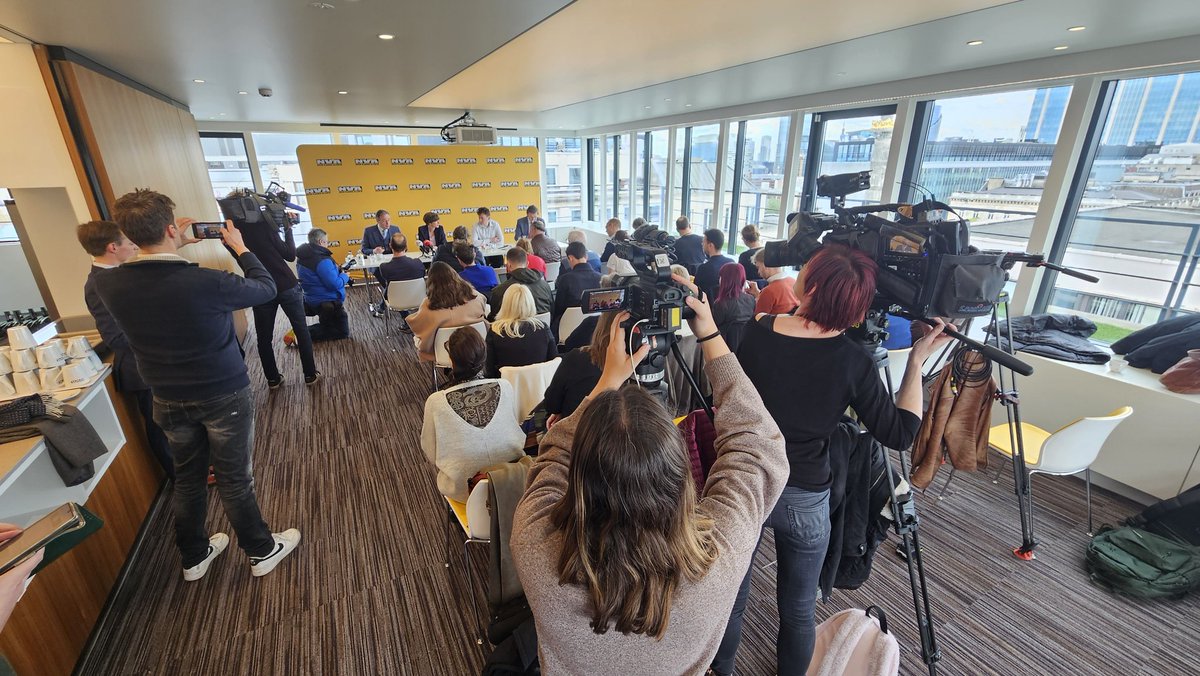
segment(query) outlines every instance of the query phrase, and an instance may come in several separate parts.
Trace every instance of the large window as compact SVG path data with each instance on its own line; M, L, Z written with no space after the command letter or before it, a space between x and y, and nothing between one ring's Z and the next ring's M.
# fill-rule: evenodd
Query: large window
M736 220L731 224L736 231L748 224L773 227L778 223L783 185L790 120L787 116L746 121L742 141L743 156L740 167L740 179L736 184L738 189ZM727 197L727 205L732 205L731 199ZM735 246L741 246L739 241L735 239Z
M888 158L895 117L894 106L890 106L891 112L865 112L861 114L849 111L822 114L814 126L819 132L822 142L815 172L810 175L812 179L822 175L834 175L869 170L873 173L871 189L847 197L846 204L851 206L878 202L882 193L882 183ZM825 198L816 198L814 181L809 180L804 188L810 193L813 206L824 209L829 205Z
M0 243L7 242L19 242L11 217L5 204L5 200L11 200L11 196L7 189L0 188Z
M690 128L676 128L675 133L675 155L670 160L674 165L671 189L673 196L672 202L676 213L663 215L663 229L669 230L668 225L672 224L678 215L685 213L686 209L684 202L684 193L687 177L687 153Z
M340 143L348 145L411 145L411 137L406 134L341 134L340 139Z
M688 210L686 214L694 229L701 230L716 222L712 214L715 200L717 157L719 144L720 124L692 127L689 150L688 183Z
M307 207L302 177L295 149L300 145L311 144L331 144L331 136L326 134L282 133L252 133L252 141L256 154L260 179L264 189L272 182L277 182L288 192L293 195L293 201L301 206ZM305 212L300 214L300 223L296 229L296 234L304 234L312 227L310 215Z
M629 135L621 134L610 138L614 143L613 164L614 174L614 182L612 186L613 206L613 215L621 219L623 223L628 223L633 219L629 196L629 188L631 179L630 170L630 146Z
M910 168L909 181L903 186L905 199L916 200L929 195L949 204L971 223L972 243L982 249L1025 250L1053 155L1071 87L1035 89L936 100L923 105L926 133L918 157ZM1020 274L1020 265L1011 272L1014 279Z
M648 145L647 149L649 173L644 183L646 191L645 216L649 222L661 225L667 216L664 212L666 201L666 190L667 157L669 141L668 130L656 130L648 134Z
M590 187L589 204L589 220L605 220L609 217L601 211L605 181L602 175L604 168L604 149L600 139L591 137L587 142L588 170Z
M223 198L233 190L246 188L255 189L243 136L239 134L206 133L200 134L200 140L215 198Z
M1095 338L1108 343L1138 328L1183 313L1200 312L1200 149L1195 143L1200 120L1200 72L1108 82L1102 94L1100 128L1091 130L1080 173L1073 187L1066 217L1053 250L1054 260L1101 278L1096 285L1062 275L1049 275L1038 304L1054 312L1067 312L1088 317L1100 326Z

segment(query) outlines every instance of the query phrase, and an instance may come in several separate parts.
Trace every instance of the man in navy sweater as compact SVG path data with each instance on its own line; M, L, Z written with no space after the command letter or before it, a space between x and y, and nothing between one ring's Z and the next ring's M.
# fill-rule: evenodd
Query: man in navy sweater
M704 232L703 239L703 250L708 259L698 267L694 274L694 281L697 287L704 292L710 298L715 298L720 284L719 271L724 265L735 262L733 259L720 253L725 243L724 233L717 229L709 229Z
M150 190L137 190L116 200L113 210L114 219L141 250L140 256L96 277L96 287L102 301L128 339L142 376L154 394L154 418L168 437L174 457L176 477L173 499L177 545L181 551L184 580L200 580L230 542L226 533L205 534L208 466L213 465L222 505L257 578L270 572L300 543L301 534L296 528L273 534L262 518L255 493L251 464L255 409L248 376L234 329L231 312L267 302L277 295L271 274L246 247L238 230L228 221L221 231L224 243L235 254L245 276L200 267L177 254L179 248L197 241L188 234L193 219L174 219L174 204L168 197Z

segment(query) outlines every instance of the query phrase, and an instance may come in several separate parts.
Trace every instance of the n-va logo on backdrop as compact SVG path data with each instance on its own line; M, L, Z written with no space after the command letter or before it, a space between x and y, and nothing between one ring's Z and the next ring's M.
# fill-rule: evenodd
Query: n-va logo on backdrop
M376 158L358 158L354 160L356 165L378 165L380 161Z
M398 210L395 214L399 217L409 217L421 215L419 210Z
M513 161L518 164L529 164L533 163L533 157L524 156L522 157L515 157Z
M500 187L503 188L516 187L520 187L520 181L500 181Z
M414 159L412 158L391 158L391 165L414 165Z
M308 195L327 194L331 193L331 189L328 187L312 187L305 189L305 194Z
M359 185L349 185L345 186L338 186L338 193L359 193L363 192L363 187Z
M324 159L316 159L316 166L342 166L342 160L338 158L328 158Z
M347 221L352 220L352 216L348 212L343 214L332 214L327 216L327 221L331 222L342 221Z
M527 187L536 187L539 185L539 181L535 180L528 180L524 181L524 186Z
M489 181L476 181L471 184L471 188L491 188L493 184Z
M492 212L508 212L510 207L501 205L503 206L492 206L488 208Z
M443 165L447 163L446 158L442 157L436 158L426 158L423 162L427 165Z
M374 186L374 190L377 192L394 191L398 191L398 184L378 184Z
M366 219L371 220L375 220L375 212L364 212L363 214L363 218Z
M489 157L486 161L487 164L504 164L506 160L502 157Z
M443 182L440 187L445 190L448 189L462 189L462 182Z
M463 214L474 213L477 211L477 207L462 207L459 212Z
M425 183L409 183L409 190L431 190L431 184Z
M456 163L462 165L470 165L477 164L477 158L457 158Z
M442 215L447 215L451 213L451 209L445 208L440 208L436 209L432 209L432 213Z
M360 245L362 242L361 238L352 238L347 240L347 245L352 246L356 245ZM332 241L331 246L335 244Z

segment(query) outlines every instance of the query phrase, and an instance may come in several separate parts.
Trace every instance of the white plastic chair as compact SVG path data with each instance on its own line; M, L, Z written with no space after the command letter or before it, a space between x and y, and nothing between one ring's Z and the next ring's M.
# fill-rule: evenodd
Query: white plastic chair
M559 276L561 270L561 266L560 262L552 262L546 261L546 273L545 278L548 283L553 285L556 280Z
M414 310L419 308L426 296L426 283L425 278L410 280L389 282L385 297L386 305L389 312L385 313L386 331L390 336L390 315L392 311Z
M433 338L434 342L434 360L432 366L432 378L433 390L436 391L438 382L437 375L438 368L448 368L452 365L448 351L447 344L451 334L463 326L454 326L452 327L442 327L437 330ZM487 327L487 322L482 320L473 324L467 325L476 330L482 338L486 339Z
M534 317L539 320L548 327L551 322L552 316L550 312L539 313Z
M544 399L544 394L562 360L559 356L549 361L541 363L517 367L500 367L500 377L511 384L518 400L518 421L524 421L536 406Z
M1033 474L1038 473L1058 476L1085 473L1086 496L1088 516L1088 536L1093 534L1092 509L1090 495L1090 467L1109 436L1119 424L1133 413L1132 407L1124 406L1105 416L1082 418L1052 433L1029 423L1021 423L1022 439L1028 479L1031 484ZM992 427L989 432L989 447L1007 457L1012 458L1015 436L1007 423ZM1032 516L1032 490L1028 498L1030 512ZM998 481L999 471L993 481Z
M487 505L490 482L486 479L478 482L470 493L466 503L458 502L445 497L448 511L445 531L446 535L447 555L445 567L450 568L452 541L451 523L458 523L465 537L462 547L462 557L467 577L467 594L471 599L474 614L479 622L479 634L476 638L476 643L482 646L484 633L483 621L480 617L475 596L472 568L467 547L471 544L489 545L491 536L491 520Z
M596 316L600 313L584 314L580 307L567 307L559 320L558 331L558 340L560 344L565 342L574 330L582 323L584 318L590 316Z

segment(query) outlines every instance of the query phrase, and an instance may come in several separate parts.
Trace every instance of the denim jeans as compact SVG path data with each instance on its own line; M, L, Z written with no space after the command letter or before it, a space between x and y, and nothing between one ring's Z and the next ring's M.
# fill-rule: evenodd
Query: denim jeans
M315 375L317 371L313 354L312 340L308 329L301 287L295 286L280 293L269 302L253 307L253 313L257 338L257 347L265 377L272 381L280 376L275 358L273 340L276 310L281 308L288 319L296 336L304 375L309 376Z
M777 597L780 619L777 647L778 674L783 675L801 675L806 673L813 654L815 638L814 612L819 579L830 535L829 506L829 491L813 492L788 486L763 525L774 529L777 561ZM741 639L743 617L749 592L753 567L752 562L738 594L720 647L712 664L713 670L722 675L732 674L737 650Z
M209 537L205 526L208 494L207 479L209 465L213 466L217 481L216 486L226 514L237 536L239 545L249 556L265 556L272 551L274 544L271 532L262 518L255 494L251 458L254 435L254 403L250 388L202 401L174 401L154 397L154 418L169 440L174 457L176 479L173 498L177 543L186 569L205 559Z
M153 396L149 388L132 392L143 421L149 447L156 459L160 464L169 478L174 478L174 464L169 443L163 431L154 420L153 413Z
M325 301L315 308L309 307L318 318L318 324L310 325L308 329L313 342L342 339L349 337L349 325L348 316L342 303L334 301Z

